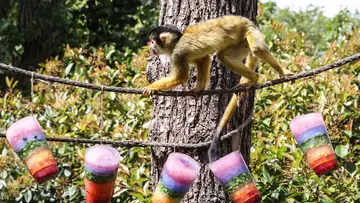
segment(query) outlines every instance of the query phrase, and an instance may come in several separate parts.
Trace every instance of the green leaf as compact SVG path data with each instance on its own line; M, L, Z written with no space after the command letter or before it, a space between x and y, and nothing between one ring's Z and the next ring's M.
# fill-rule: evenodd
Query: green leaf
M110 52L106 55L106 59L109 59L114 52L115 54L115 50L113 50L109 51Z
M70 187L69 190L69 195L70 197L74 195L76 192L76 186L74 185Z
M30 202L32 198L32 194L30 190L27 190L27 191L24 196L26 202Z
M354 152L356 150L360 150L360 145L355 145L353 148Z
M351 174L355 172L356 170L356 165L355 164L351 162L348 162L344 164L344 166L349 173Z
M7 187L6 182L5 181L0 179L0 189L3 187Z
M58 121L60 124L66 121L68 117L66 116L62 116L64 117L61 117L59 121Z
M332 187L325 190L325 192L329 194L333 193L337 190L336 189Z
M263 176L265 180L265 183L271 183L272 182L270 174L269 175L268 171L264 165L262 168L262 170Z
M74 64L75 63L70 63L65 69L65 75L67 76L70 72Z
M11 87L11 88L15 88L15 87L18 83L20 81L16 80Z
M339 157L343 158L347 156L348 154L348 147L344 145L338 145L337 147L336 145L335 152Z
M67 169L64 170L64 174L67 178L68 177L71 175L71 171Z
M6 75L5 79L7 87L11 88L9 87L11 87L11 83L8 77Z
M116 96L116 93L114 92L110 92L108 93L108 97L111 101L115 100Z
M351 131L344 131L344 132L347 136L351 138L353 136Z
M262 123L266 125L268 128L270 125L271 118L267 118L263 120Z

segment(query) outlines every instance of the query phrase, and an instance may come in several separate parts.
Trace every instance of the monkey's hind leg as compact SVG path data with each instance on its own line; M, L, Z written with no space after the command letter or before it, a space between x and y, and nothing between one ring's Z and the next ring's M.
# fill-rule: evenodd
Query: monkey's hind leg
M249 53L246 60L246 67L247 67L251 70L255 71L255 65L257 64L258 60L258 59L255 55L250 52ZM242 77L240 80L239 85L235 86L237 87L245 85L244 84L246 85L251 84L251 80L250 82L246 77Z
M260 75L253 70L244 65L241 59L241 57L237 58L234 58L237 56L232 56L225 51L220 51L222 52L218 52L218 57L221 62L235 73L247 79L242 79L243 83L239 84L239 86L247 86L256 83Z
M209 83L210 75L210 64L211 60L209 55L195 61L194 63L196 68L197 74L196 86L190 91L197 92L198 92L206 89Z
M249 30L246 34L246 38L250 47L251 52L262 60L268 63L269 64L282 76L289 75L287 76L293 75L295 74L290 71L282 67L278 61L270 52L266 43L263 35L258 29L254 27L255 28L249 28Z

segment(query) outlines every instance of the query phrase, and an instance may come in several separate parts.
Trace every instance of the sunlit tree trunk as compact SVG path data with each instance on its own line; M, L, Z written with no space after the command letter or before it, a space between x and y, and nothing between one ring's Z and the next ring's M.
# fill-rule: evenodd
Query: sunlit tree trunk
M190 143L196 143L212 140L211 133L216 127L232 94L225 95L219 95L192 97L175 97L153 96L153 112L151 128L149 136L151 140L161 142ZM254 21L256 16L257 8L257 1L253 0L197 0L193 1L187 0L161 0L161 7L159 24L174 24L183 30L187 25L196 23L203 20L210 19L225 15L240 15L245 16ZM204 148L191 150L178 148L168 148L159 147L153 148L152 155L152 168L153 190L156 185L168 154L174 151L185 153L196 159L202 166L201 170L197 179L183 201L197 203L204 202L230 202L229 198L225 194L223 188L215 181L213 176L207 167L208 162L207 149ZM229 88L234 87L239 81L239 77L223 66L214 55L212 61L210 89ZM248 162L251 143L250 125L243 130L243 135L239 133L233 137L233 140L229 140L222 143L222 148L224 155L240 148L242 153ZM169 60L165 57L151 57L148 66L147 73L147 77L150 83L169 74ZM243 113L241 105L234 114L231 120L224 131L226 133L239 127L243 120ZM196 77L193 69L188 84L179 86L174 90L190 90L194 85ZM245 118L249 115L253 105L253 94L251 93L248 99Z

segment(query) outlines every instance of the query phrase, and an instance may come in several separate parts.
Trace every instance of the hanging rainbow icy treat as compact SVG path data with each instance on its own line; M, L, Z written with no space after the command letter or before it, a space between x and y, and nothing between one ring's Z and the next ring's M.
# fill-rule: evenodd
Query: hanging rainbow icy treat
M116 178L120 160L120 155L118 151L114 148L109 146L103 145L98 145L90 147L86 150L85 157L85 188L86 192L85 197L87 203L110 203L113 193Z
M261 201L261 197L259 192L256 186L253 181L252 177L244 160L240 152L236 151L229 154L210 164L209 163L209 167L218 181L224 186L226 191L230 196L234 203L253 203Z
M190 187L196 178L200 168L199 164L193 159L187 155L180 153L171 153L167 159L162 172L154 194L152 198L152 203L180 203L187 191L189 191Z
M290 124L290 128L298 144L303 152L305 153L306 159L308 163L315 173L319 176L330 172L337 167L337 163L335 154L332 147L323 119L320 113L312 113L304 115L295 117Z
M44 183L49 180L56 177L59 171L56 161L47 145L47 141L40 125L34 116L28 116L19 120L10 126L6 133L6 137L20 158L25 164L27 168L36 181L40 184Z

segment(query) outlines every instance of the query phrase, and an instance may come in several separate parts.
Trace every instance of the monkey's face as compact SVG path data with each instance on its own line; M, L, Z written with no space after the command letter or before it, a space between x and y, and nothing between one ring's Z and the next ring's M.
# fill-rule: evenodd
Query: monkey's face
M156 56L163 54L163 50L159 45L154 39L150 39L149 44L149 50L152 55L158 55Z
M164 26L159 26L155 28L150 32L149 37L149 43L148 41L149 49L150 53L158 56L163 54L170 55L171 55L172 51L179 40L181 38L182 34L179 29L172 25L162 25Z

